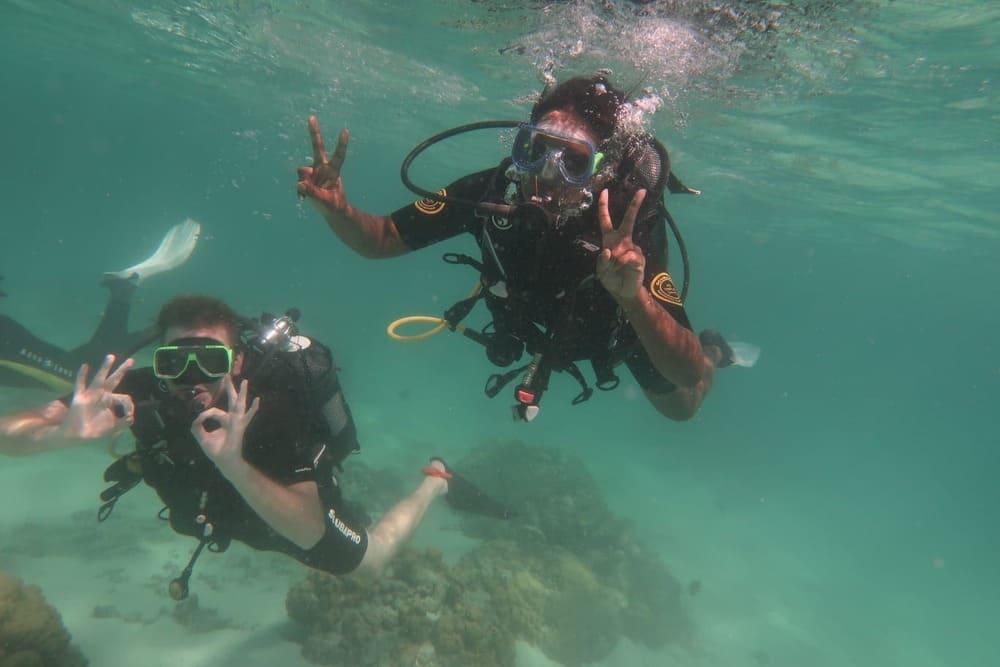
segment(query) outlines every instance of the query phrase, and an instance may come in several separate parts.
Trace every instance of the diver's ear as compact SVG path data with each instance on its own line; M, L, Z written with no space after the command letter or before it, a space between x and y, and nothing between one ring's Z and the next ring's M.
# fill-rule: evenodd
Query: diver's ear
M241 374L245 358L245 356L242 349L237 349L234 353L233 365L231 373L234 376L240 376Z

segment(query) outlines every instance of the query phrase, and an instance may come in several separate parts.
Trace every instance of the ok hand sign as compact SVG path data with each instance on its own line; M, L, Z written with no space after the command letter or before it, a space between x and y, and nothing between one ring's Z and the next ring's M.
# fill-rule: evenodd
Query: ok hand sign
M192 424L191 431L207 456L225 473L228 466L237 465L243 460L244 433L259 409L260 397L255 398L248 408L247 403L249 392L247 379L242 381L238 390L234 386L231 376L226 376L224 381L228 399L228 412L214 406L199 414ZM209 419L214 422L215 428L210 430Z
M112 373L111 368L115 361L115 355L108 355L88 385L87 379L89 364L83 364L76 377L74 392L63 427L66 438L87 440L99 438L112 434L131 425L134 419L135 409L132 399L129 395L115 393L115 390L134 363L133 359L127 359Z

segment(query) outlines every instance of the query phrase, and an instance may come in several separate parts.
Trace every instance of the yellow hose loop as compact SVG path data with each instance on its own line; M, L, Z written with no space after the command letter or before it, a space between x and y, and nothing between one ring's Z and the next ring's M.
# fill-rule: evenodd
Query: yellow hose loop
M397 319L388 325L386 331L388 336L392 339L399 342L419 342L430 338L449 328L448 321L440 317L432 316L415 315ZM422 324L435 324L431 329L421 333L410 335L404 335L397 332L400 327L410 324ZM483 287L478 281L469 294L469 298L477 295ZM464 327L458 326L455 330L462 331Z
M418 342L428 339L444 330L448 327L447 321L442 318L433 316L424 316L418 315L405 317L396 320L389 324L386 331L388 336L392 339L399 342ZM437 325L428 330L417 334L409 335L404 335L396 332L403 325L422 323L434 324Z

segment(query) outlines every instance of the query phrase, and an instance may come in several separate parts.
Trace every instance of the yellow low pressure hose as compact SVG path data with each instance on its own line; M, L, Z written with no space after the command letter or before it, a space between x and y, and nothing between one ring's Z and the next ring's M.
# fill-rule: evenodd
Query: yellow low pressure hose
M429 339L450 327L448 321L441 317L421 315L413 315L400 318L390 323L386 330L388 336L392 339L399 342L417 342ZM405 335L398 332L401 327L411 324L433 324L434 326L425 331L410 335ZM470 293L468 298L477 296L482 287L478 282ZM459 325L454 328L460 332L465 328Z

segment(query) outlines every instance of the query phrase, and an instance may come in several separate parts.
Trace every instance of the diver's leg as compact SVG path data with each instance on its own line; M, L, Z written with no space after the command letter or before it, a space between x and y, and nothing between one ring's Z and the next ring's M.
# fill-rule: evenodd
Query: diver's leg
M49 386L55 388L70 388L77 369L70 356L66 351L37 337L22 325L9 317L0 314L0 386L15 387L21 388L26 387Z
M409 541L435 498L446 493L448 489L447 481L440 477L428 475L414 492L389 509L368 532L368 546L357 572L376 574L380 573L405 543ZM440 470L444 472L444 466L440 465ZM439 465L435 462L432 466Z
M109 289L109 299L96 330L84 348L91 348L97 345L105 345L104 355L117 350L113 348L120 348L121 341L127 334L128 321L131 305L131 301L137 286L136 281L110 277L105 279L101 284Z
M154 326L134 332L128 332L128 320L132 297L136 288L147 278L173 269L187 261L194 250L200 236L201 227L198 222L189 219L170 228L153 254L141 262L124 270L106 273L102 284L109 289L110 297L99 325L89 341L70 353L78 363L95 363L111 352L119 357L130 355L158 338L158 331Z
M114 277L108 277L101 283L109 289L109 299L97 328L88 342L68 352L75 365L97 362L109 353L118 356L131 354L156 338L156 331L147 329L139 332L128 332L128 322L132 296L136 288L136 281Z

